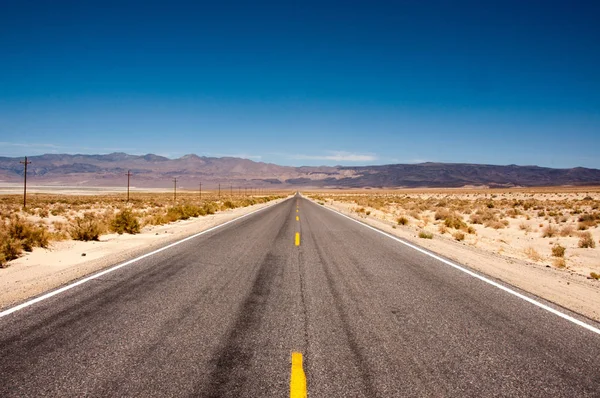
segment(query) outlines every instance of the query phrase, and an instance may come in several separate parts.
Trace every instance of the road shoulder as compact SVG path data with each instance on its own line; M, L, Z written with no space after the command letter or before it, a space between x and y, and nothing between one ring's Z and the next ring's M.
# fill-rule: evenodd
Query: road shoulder
M318 205L327 207L380 230L431 251L481 273L504 282L594 320L600 321L600 310L596 303L600 302L600 288L597 282L588 280L577 274L572 274L517 259L506 257L496 253L469 246L463 243L437 236L433 239L419 239L417 231L409 227L397 226L392 223L369 216L361 215L351 211L351 205L334 201L328 201Z

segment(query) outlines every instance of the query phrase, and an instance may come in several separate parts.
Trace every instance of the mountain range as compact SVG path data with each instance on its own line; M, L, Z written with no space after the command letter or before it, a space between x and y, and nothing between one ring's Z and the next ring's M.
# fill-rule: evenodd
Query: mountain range
M351 167L347 166L291 167L231 157L202 157L192 154L176 159L172 159L152 154L138 156L124 153L113 153L104 155L90 155L48 154L29 157L28 174L28 183L35 185L92 186L121 186L126 183L128 170L132 173L130 185L142 188L172 187L174 177L178 179L178 187L193 189L201 182L206 189L211 189L222 183L224 186L273 188L280 187L346 188L445 187L481 186L494 187L581 185L600 185L600 170L579 167L567 169L558 169L534 166L465 164L459 163L438 163L398 164ZM23 158L0 157L0 183L17 183L23 179Z

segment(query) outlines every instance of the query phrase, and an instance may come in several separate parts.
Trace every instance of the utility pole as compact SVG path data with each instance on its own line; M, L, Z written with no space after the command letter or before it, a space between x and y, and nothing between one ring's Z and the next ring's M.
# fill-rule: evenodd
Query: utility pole
M233 196L232 189L232 185L230 185L230 196Z
M20 163L24 165L24 189L23 204L23 208L27 207L26 206L26 198L27 178L27 165L32 163L27 160L27 157L25 157L24 161L20 161Z
M174 201L176 201L176 195L177 181L178 179L177 178L173 178L174 186Z
M199 186L199 198L201 201L202 197L202 184L200 181Z
M219 182L218 187L218 198L220 198L220 194L221 192L220 185L221 185Z
M131 173L129 169L126 175L127 175L127 202L129 202L130 198L130 178L132 174Z

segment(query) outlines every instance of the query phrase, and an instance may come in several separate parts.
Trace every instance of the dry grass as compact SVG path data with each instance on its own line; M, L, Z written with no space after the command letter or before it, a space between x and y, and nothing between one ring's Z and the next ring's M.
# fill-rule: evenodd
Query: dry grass
M322 191L308 194L332 205L341 210L359 209L362 216L372 210L371 217L395 226L399 223L406 226L399 234L413 233L422 237L450 237L469 246L514 259L530 261L552 265L557 268L568 268L572 272L588 276L590 271L596 272L600 263L600 252L597 247L600 237L600 187L550 187L546 188L483 189L409 189L387 190ZM467 239L467 234L477 235L472 239Z
M580 234L580 238L578 244L579 248L595 248L595 242L590 232L588 231L587 231Z
M35 247L47 247L51 241L70 239L87 241L98 240L101 235L109 232L134 234L140 232L145 225L158 225L194 217L198 217L224 210L266 202L289 194L289 192L279 192L266 196L219 196L214 193L203 194L202 201L197 197L197 193L180 192L176 203L170 193L138 193L127 203L123 195L61 195L33 194L28 196L28 208L23 211L21 203L22 197L18 195L0 195L0 267L6 267L9 261L19 257L23 251L30 251Z
M541 255L532 247L529 247L524 250L524 254L531 260L537 262L541 261L542 259Z

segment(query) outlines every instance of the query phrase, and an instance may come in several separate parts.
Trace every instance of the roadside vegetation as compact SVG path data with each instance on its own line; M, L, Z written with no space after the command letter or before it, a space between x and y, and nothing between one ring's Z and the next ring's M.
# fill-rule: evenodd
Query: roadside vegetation
M439 237L507 256L560 269L570 270L572 266L600 271L600 251L597 247L600 242L600 187L549 187L545 188L481 189L422 189L327 191L309 193L308 196L321 203L337 206L341 209L354 213L356 217L378 219L387 223L395 229L406 231L410 236L425 239Z
M108 233L127 234L141 233L144 227L167 224L172 222L210 215L222 211L267 202L284 197L287 193L275 192L270 195L258 196L219 196L213 193L204 193L201 201L196 194L179 192L177 202L173 200L172 194L164 193L136 193L128 203L122 195L56 195L36 194L28 195L28 207L23 209L21 195L0 195L0 268L8 266L10 260L14 260L25 252L37 247L48 248L52 241L68 240L93 241Z

